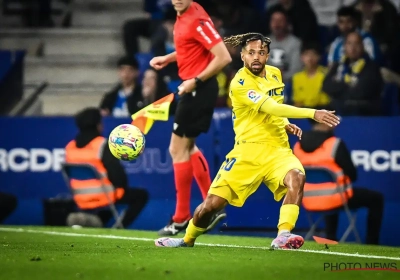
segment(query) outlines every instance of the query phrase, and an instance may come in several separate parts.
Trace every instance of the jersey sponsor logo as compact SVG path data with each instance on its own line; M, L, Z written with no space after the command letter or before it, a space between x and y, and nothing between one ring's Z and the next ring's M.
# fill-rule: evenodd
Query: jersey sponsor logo
M282 89L273 89L269 91L268 94L270 96L283 96L284 94L284 90ZM281 90L280 91L280 92L277 91Z
M239 79L238 81L239 85L240 83L243 87L244 83L244 79Z
M255 103L256 103L261 99L261 95L254 91L255 90L252 90L248 91L247 95L250 100Z

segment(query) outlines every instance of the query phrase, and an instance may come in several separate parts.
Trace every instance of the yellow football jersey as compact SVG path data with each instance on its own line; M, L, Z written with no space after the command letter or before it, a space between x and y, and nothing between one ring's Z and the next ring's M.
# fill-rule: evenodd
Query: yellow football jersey
M230 96L232 103L232 112L233 126L235 134L235 142L266 142L273 146L280 147L289 147L288 136L285 129L285 125L289 123L286 118L272 116L259 110L261 106L268 98L272 98L281 105L284 101L284 85L280 70L274 66L265 65L266 76L262 77L256 76L244 67L240 69L230 83Z

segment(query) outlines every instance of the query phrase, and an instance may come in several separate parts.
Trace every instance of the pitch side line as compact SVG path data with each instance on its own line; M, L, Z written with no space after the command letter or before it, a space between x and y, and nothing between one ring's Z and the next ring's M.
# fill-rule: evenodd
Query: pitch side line
M150 238L130 237L111 235L95 235L79 233L65 232L43 231L39 230L35 230L16 228L1 228L0 226L0 231L7 232L19 232L34 233L63 236L80 237L102 238L109 239L131 240L136 241L153 241L155 240ZM368 255L345 253L340 252L324 251L301 249L295 250L283 250L281 251L300 252L313 253L331 255L343 256L363 258L376 259L400 260L400 257L379 256L373 255ZM220 244L200 243L196 242L196 246L222 247L233 248L253 249L266 250L270 250L269 247L250 246L246 246L226 244Z

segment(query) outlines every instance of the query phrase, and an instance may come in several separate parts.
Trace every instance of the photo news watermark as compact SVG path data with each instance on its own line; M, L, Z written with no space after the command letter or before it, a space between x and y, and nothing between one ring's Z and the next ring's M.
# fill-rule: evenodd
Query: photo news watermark
M329 271L333 272L340 271L363 270L367 271L369 270L374 271L381 271L386 270L384 271L400 272L399 265L395 262L345 262L335 263L325 262L324 265L324 271Z

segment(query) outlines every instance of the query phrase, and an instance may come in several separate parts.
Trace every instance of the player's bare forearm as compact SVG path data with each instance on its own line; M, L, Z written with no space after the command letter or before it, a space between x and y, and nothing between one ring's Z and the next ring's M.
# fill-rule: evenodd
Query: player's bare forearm
M222 69L232 61L232 59L226 47L223 42L220 42L212 48L210 49L211 53L213 53L214 57L213 59L203 71L196 77L200 79L200 80L205 81L213 76L217 75Z
M279 117L288 118L309 118L313 119L316 111L315 109L304 108L300 108L289 105L284 104L280 104L271 98L266 99L260 108L260 111Z
M168 54L165 56L167 61L167 63L171 63L176 61L176 52L171 52L173 53Z

